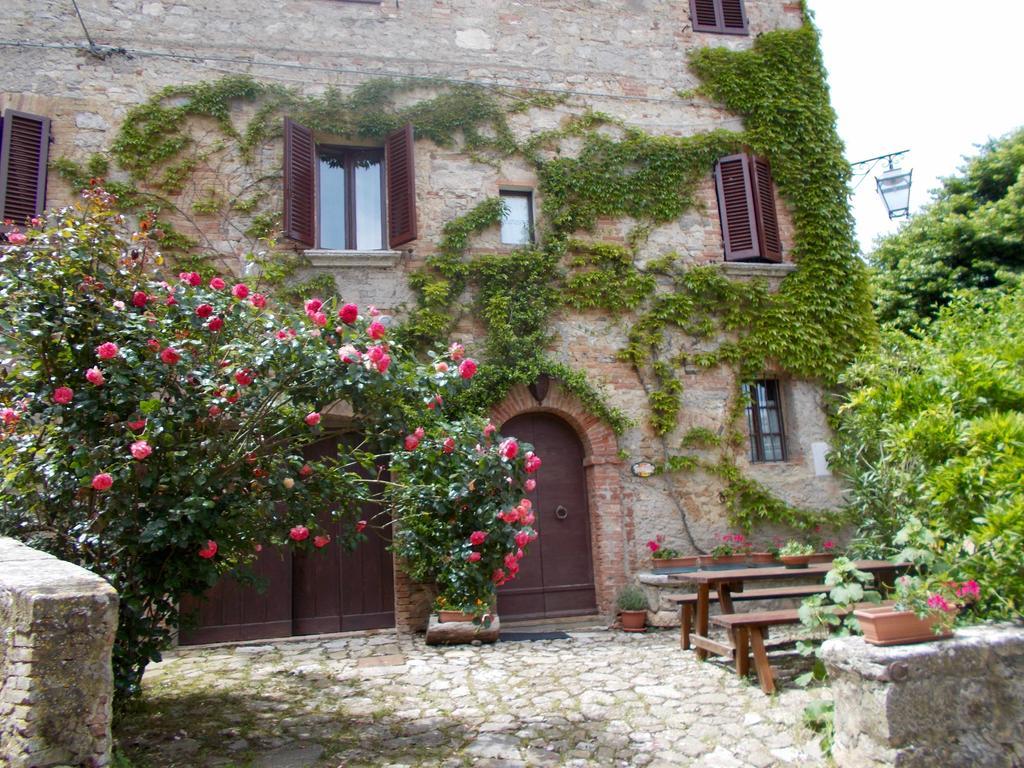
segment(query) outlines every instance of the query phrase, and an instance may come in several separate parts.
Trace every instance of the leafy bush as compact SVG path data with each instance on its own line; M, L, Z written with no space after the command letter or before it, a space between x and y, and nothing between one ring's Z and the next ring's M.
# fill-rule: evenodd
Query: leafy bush
M646 595L640 586L631 584L622 588L619 593L617 599L617 604L620 611L646 611L649 607Z
M338 309L313 298L303 314L274 306L253 287L185 272L173 278L161 273L161 259L144 220L138 232L128 232L109 194L95 187L77 205L8 235L9 246L0 248L0 332L8 355L0 385L0 530L104 576L121 595L114 663L119 702L137 692L147 662L158 658L178 621L180 596L202 594L225 573L242 574L263 544L283 544L317 550L330 540L316 523L326 509L343 522L344 544L356 545L367 522L358 519L365 501L381 502L394 515L411 569L441 579L462 604L490 603L493 598L492 563L516 557L533 534L525 520L515 533L486 519L493 509L513 509L523 494L527 446L514 455L498 436L485 436L479 419L454 420L446 411L445 399L476 372L458 345L429 364L418 364L389 339L385 322L349 304ZM479 579L434 564L464 559L466 531L478 527L491 533ZM340 444L337 458L304 459L303 448L342 430L362 436L358 445ZM339 401L348 405L352 418L329 429L325 410ZM420 545L415 538L433 525L446 533ZM379 471L390 463L393 478L382 483Z
M896 535L914 517L935 536L935 558L949 565L948 580L980 583L979 615L991 618L1019 616L1024 610L1024 412L1024 290L1019 285L1005 292L964 294L917 340L896 332L888 333L880 350L852 367L843 378L849 393L840 409L833 463L849 481L851 505L862 522L853 548L860 555L897 556L902 548Z

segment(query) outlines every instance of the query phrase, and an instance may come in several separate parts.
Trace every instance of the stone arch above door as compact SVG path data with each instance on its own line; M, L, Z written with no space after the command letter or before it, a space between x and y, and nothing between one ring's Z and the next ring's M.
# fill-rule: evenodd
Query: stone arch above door
M627 543L633 536L633 520L623 504L622 475L623 462L619 457L616 436L609 426L585 410L574 395L563 390L557 382L553 382L542 404L536 401L526 386L518 385L511 390L508 396L490 411L492 420L499 427L514 416L538 412L556 415L573 427L584 447L584 459L591 530L592 557L597 604L602 613L612 613L617 592L626 582Z

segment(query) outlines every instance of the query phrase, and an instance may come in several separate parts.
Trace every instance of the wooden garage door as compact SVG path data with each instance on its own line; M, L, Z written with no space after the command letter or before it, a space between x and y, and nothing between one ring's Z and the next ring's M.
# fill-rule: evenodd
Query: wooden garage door
M537 475L538 486L529 496L533 502L539 539L530 546L517 578L498 590L498 613L504 619L517 619L582 615L596 612L588 506L583 463L584 453L582 444L571 426L552 414L532 413L514 417L502 426L501 433L533 444L543 463Z

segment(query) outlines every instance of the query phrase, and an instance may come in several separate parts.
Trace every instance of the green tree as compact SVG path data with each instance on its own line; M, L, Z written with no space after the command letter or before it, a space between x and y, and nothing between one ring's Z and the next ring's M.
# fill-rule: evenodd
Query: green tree
M876 306L879 320L907 331L929 323L943 306L949 303L957 289L992 289L1005 284L1008 274L1024 272L1024 132L1023 128L983 145L980 153L966 162L959 174L943 180L941 187L933 193L935 199L898 232L881 240L870 258L875 270Z

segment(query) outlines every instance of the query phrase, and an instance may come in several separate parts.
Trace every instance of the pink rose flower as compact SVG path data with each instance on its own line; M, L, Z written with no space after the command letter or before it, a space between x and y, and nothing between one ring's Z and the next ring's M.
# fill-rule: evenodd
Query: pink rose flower
M449 368L447 362L443 361L438 361L434 367L436 372L443 373L448 372Z
M182 281L193 287L198 287L202 282L201 276L196 272L191 272L189 273L182 273L178 276Z
M318 298L311 298L304 303L304 308L307 315L311 316L320 311L324 303Z
M520 519L520 514L518 508L513 508L499 513L498 517L508 524L512 524L516 522Z
M367 520L358 520L355 527L356 532L360 532L364 531L367 526Z
M221 413L221 409L218 405L214 404L209 407L208 412L209 416L215 418Z
M311 412L305 416L304 421L308 426L313 427L319 424L321 420L321 414L317 412Z
M325 546L330 543L331 539L330 535L319 535L314 537L313 542L315 547L319 549Z
M105 491L110 489L113 484L113 477L108 473L99 473L93 477L91 484L92 488L98 491Z
M246 285L242 283L237 283L232 288L232 295L236 298L241 300L246 298L249 294L249 289Z
M497 428L494 424L488 422L485 426L483 431L484 437L489 437L495 433Z
M309 536L310 533L308 528L302 525L292 527L289 533L289 537L293 540L299 542L306 540Z
M412 451L416 449L420 443L420 439L414 434L410 434L405 436L404 442L404 446L407 451Z
M12 408L6 407L0 410L0 420L2 420L5 426L11 426L17 423L20 418L19 414Z
M350 325L356 321L358 317L358 309L357 305L350 303L346 303L338 312L338 317L342 322Z
M466 380L471 379L477 371L477 363L471 358L466 358L459 364L459 375Z
M503 569L496 569L492 575L492 581L495 585L500 586L506 583L508 580L505 573Z
M368 308L368 314L372 317L376 317L380 315L380 310L376 307L371 304Z
M264 295L259 293L254 293L250 299L250 303L257 309L264 309L267 305L267 300Z
M470 562L476 562L480 561L482 557L481 553L476 551L471 551L467 556L467 560Z
M53 394L53 399L57 404L66 405L72 401L73 397L73 389L63 386L56 389Z
M356 347L350 344L346 344L338 350L338 355L341 361L348 364L359 362L362 356Z
M141 291L134 291L132 298L132 302L133 306L141 308L145 306L149 298L145 292Z
M444 454L451 454L454 450L456 444L454 438L449 436L444 440L442 448Z
M379 346L373 346L368 348L366 353L371 362L376 363L384 356L385 352L383 348Z
M525 531L521 530L515 535L514 539L517 546L521 548L526 546L530 540L529 533Z
M198 306L195 311L196 315L202 319L205 319L211 316L214 310L212 306L205 303Z
M216 541L212 540L208 540L204 548L199 549L198 554L201 558L210 559L216 555L218 548Z
M252 384L254 379L250 371L246 369L235 372L234 377L235 381L241 386L248 386Z
M537 484L535 479L530 478L525 481L525 489L527 492L531 492L535 489Z
M519 447L517 441L513 438L506 438L499 446L499 454L508 459L513 459L518 455Z
M97 367L92 367L86 371L86 379L95 386L102 386L105 382L104 376L101 370Z
M144 440L140 440L132 443L130 447L130 451L133 457L137 460L143 460L149 457L152 452L152 447Z
M376 363L377 371L382 374L386 372L391 363L391 359L389 355L385 354Z
M422 440L425 435L425 429L421 426L415 429L413 434L419 439Z
M27 238L25 234L17 231L12 231L7 234L7 239L10 244L15 245L22 245L27 242Z
M377 340L383 338L386 332L386 328L382 323L374 321L368 326L367 331L368 334L372 339Z
M525 471L528 473L534 473L542 466L542 460L531 451L526 453L525 466Z
M171 347L167 347L161 352L160 357L165 364L172 365L178 363L181 359L181 355L176 350Z
M453 361L459 361L464 355L465 351L463 345L455 341L449 348L449 354Z
M116 343L110 342L106 342L96 347L96 354L101 359L112 359L117 356L119 349Z
M221 330L224 325L224 321L222 317L218 316L211 319L207 325L208 330L211 332L217 332Z
M210 280L210 287L217 291L224 289L226 285L225 281L219 277L215 277Z
M147 340L147 346L150 350L155 351L160 351L160 343L158 340L150 338L152 339Z
M478 546L482 544L486 539L488 534L485 531L477 530L471 533L469 540L472 546Z
M310 315L315 325L322 327L326 326L327 322L327 317L325 313L321 312L317 312Z

